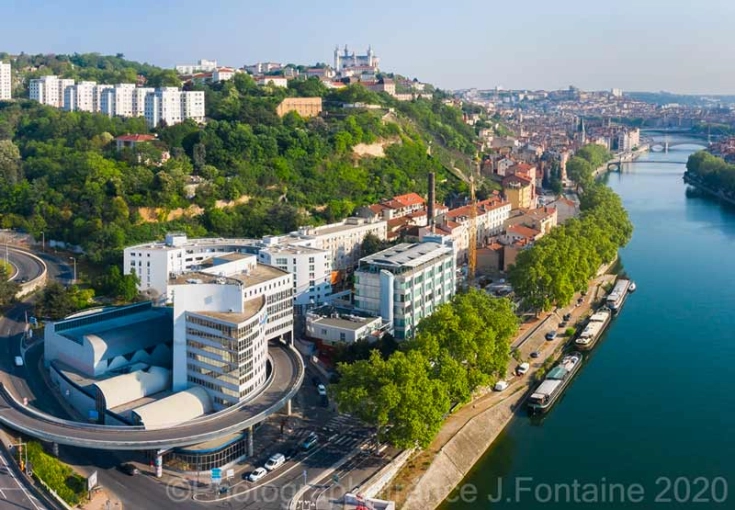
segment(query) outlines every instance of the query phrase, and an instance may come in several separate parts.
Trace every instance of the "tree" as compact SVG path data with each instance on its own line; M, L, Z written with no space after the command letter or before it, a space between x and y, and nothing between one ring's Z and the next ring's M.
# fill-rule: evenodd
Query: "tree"
M379 441L384 437L400 449L418 445L427 447L440 428L444 415L448 412L450 404L444 384L440 381L429 377L430 368L428 360L417 351L397 351L385 361L377 351L373 351L369 359L350 364L341 363L338 367L341 377L339 382L330 387L341 411L351 413L377 428Z
M371 255L380 251L384 248L384 244L376 235L372 233L367 233L364 238L361 245L361 253L363 257Z
M138 293L137 287L139 280L135 274L123 275L117 265L113 265L108 269L107 273L99 278L95 283L95 289L104 294L118 299L125 302L131 302L137 297Z
M11 184L15 184L21 181L22 177L21 162L21 156L18 147L10 140L0 140L0 176L5 180Z
M567 176L578 185L584 188L593 180L593 168L587 160L576 156L574 156L568 160L566 166Z
M59 320L75 312L88 306L94 295L94 291L90 289L81 289L77 286L73 285L68 288L63 287L59 282L50 282L44 289L39 299L36 304L36 315L42 317L47 317L53 320Z
M8 281L8 267L3 263L0 267L0 306L4 306L14 301L16 295L20 288L18 284L13 281Z

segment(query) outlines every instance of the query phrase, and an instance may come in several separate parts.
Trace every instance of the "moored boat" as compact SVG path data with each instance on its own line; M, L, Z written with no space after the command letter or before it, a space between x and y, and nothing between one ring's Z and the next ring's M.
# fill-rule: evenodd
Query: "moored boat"
M552 368L548 373L545 378L528 399L528 408L531 413L544 413L548 411L557 400L580 367L584 356L579 352L573 352L564 356L561 362Z
M635 292L636 288L637 288L635 282L631 281L629 286L628 291L631 293Z
M621 308L628 294L629 287L631 282L627 279L618 279L613 289L607 297L606 302L607 307L614 313L617 313Z
M593 314L589 319L584 329L575 340L575 345L579 350L586 351L592 349L610 322L612 314L610 310L606 308L602 308Z

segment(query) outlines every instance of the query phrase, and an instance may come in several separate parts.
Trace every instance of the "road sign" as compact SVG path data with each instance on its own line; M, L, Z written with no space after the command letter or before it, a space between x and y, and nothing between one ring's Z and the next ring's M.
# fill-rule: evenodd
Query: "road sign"
M87 480L87 487L88 491L90 491L96 486L98 482L97 481L98 473L95 469L95 471L91 473Z
M221 483L222 476L221 469L219 468L212 468L211 471L211 480L212 484L217 484Z
M226 472L226 478L229 479L234 478L235 474L235 470L233 469L228 469Z

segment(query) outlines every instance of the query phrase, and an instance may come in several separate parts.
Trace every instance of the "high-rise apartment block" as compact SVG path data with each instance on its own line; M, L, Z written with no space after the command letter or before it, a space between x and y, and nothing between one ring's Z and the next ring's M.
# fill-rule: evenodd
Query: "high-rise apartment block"
M144 116L150 127L156 127L162 124L173 125L188 119L203 123L205 114L205 104L204 91L185 91L172 87L158 89L141 87L128 83L112 85L98 84L86 81L76 84L71 79L60 79L55 76L45 76L30 81L30 98L44 104L71 111L82 111L103 113L109 116L130 117Z
M7 63L0 62L0 100L7 100L11 99L12 91L11 65Z

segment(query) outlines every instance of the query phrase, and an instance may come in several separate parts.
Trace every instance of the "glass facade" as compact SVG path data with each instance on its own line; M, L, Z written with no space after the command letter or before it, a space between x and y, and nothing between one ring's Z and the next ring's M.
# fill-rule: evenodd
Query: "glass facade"
M247 456L248 433L243 432L231 441L219 446L210 449L200 450L192 448L180 448L168 453L164 454L163 461L166 467L179 471L190 472L208 471L214 468L220 468Z

